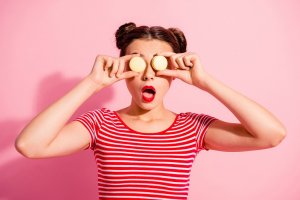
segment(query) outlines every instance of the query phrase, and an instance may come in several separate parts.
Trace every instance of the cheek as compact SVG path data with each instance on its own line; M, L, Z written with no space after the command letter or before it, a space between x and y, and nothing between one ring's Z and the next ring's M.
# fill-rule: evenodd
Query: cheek
M127 79L125 80L126 84L126 85L128 89L131 94L132 95L133 95L137 92L136 89L136 84L134 80L135 79Z
M165 79L165 83L169 88L171 86L173 79L173 77L168 77L166 78Z
M170 87L172 82L172 78L166 78L161 82L160 87L161 85L161 89L163 92L163 94L167 93L167 91L168 91Z
M131 81L127 79L125 79L126 85L129 91L131 90L132 86L132 81Z

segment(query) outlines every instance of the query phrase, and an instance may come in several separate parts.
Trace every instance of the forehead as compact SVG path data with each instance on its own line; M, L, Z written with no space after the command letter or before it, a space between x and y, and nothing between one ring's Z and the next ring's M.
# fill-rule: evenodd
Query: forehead
M164 41L159 40L155 39L135 39L127 46L126 51L125 53L127 54L138 53L146 55L153 55L157 53L166 52L173 52L173 50L170 44Z

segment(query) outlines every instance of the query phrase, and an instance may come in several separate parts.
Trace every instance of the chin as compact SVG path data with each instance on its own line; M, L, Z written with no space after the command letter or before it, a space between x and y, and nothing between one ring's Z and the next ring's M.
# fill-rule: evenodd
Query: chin
M144 110L153 110L156 106L157 108L157 104L151 103L142 103L138 105L140 106L139 107Z
M143 101L144 100L139 100L138 104L137 102L135 102L137 106L144 110L152 110L158 106L158 102L154 100L155 101L149 102L148 103Z

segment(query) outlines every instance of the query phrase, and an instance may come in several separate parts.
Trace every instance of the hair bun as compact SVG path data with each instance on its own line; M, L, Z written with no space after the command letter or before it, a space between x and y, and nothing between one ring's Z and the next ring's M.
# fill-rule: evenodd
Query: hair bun
M119 27L115 34L116 42L117 40L116 44L119 49L122 49L124 43L123 41L124 35L128 34L128 33L136 28L136 24L132 22L131 22L123 24Z
M183 32L180 29L176 28L169 28L168 30L172 33L173 33L180 47L180 52L186 52L186 50L187 42Z

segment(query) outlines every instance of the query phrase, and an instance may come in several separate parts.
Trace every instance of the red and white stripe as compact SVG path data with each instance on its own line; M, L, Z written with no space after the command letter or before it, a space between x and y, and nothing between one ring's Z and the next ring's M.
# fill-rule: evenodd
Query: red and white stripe
M124 123L117 113L106 108L101 109L89 112L75 119L80 122L89 130L91 137L89 148L93 149L98 170L98 183L99 199L187 199L189 186L189 178L193 162L199 151L205 149L203 143L205 134L209 125L215 118L207 115L188 112L177 114L176 118L172 125L166 130L156 133L145 133L134 131Z

